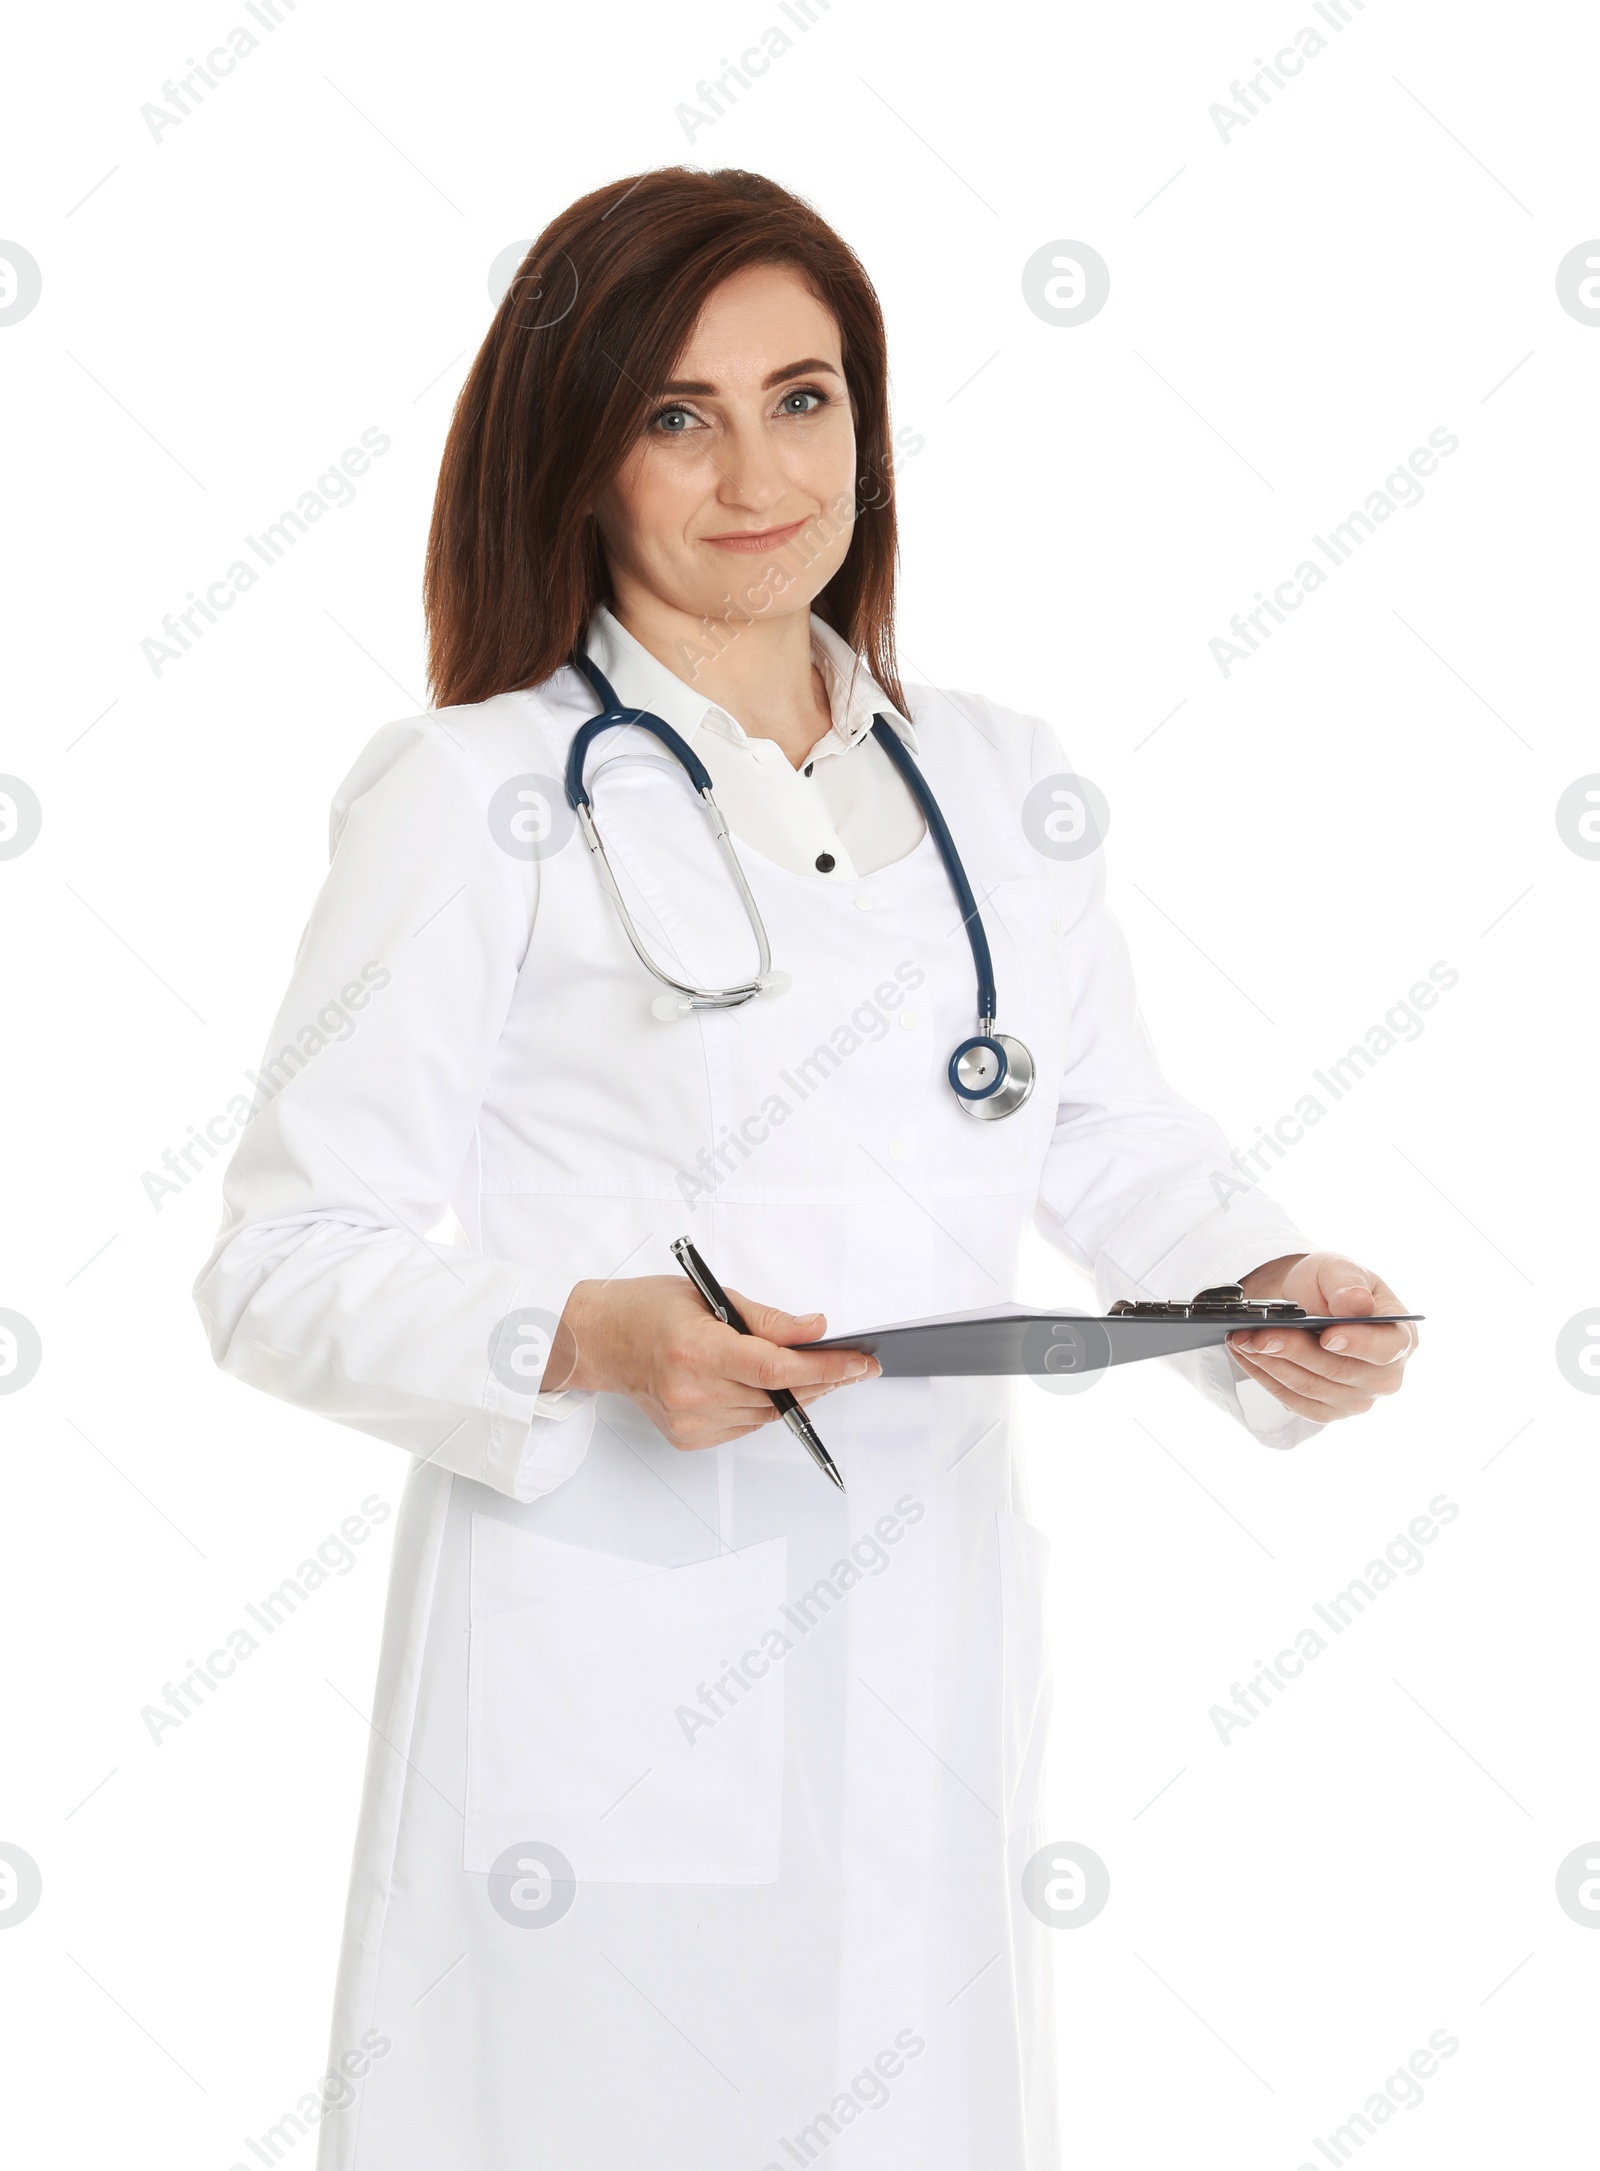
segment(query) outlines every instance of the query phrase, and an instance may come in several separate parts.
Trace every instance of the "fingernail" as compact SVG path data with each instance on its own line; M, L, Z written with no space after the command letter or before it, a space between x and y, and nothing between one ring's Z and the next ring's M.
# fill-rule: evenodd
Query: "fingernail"
M1335 1334L1325 1340L1323 1346L1331 1352L1338 1352L1344 1350L1347 1346L1347 1337L1341 1334Z
M1282 1342L1276 1337L1272 1337L1258 1343L1256 1346L1262 1354L1276 1354L1282 1349Z

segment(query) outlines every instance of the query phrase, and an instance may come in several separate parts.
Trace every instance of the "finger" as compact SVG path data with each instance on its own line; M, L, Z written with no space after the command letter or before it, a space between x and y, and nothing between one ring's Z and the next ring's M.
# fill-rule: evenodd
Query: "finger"
M1377 1301L1378 1277L1344 1255L1330 1253L1317 1260L1316 1284L1324 1310L1329 1313L1347 1310L1356 1313L1368 1313L1382 1308ZM1347 1304L1335 1303L1335 1297L1349 1299Z
M1343 1414L1354 1414L1370 1408L1376 1389L1376 1379L1372 1376L1351 1385L1294 1363L1286 1358L1244 1358L1240 1360L1251 1374L1274 1391L1286 1390L1307 1404L1316 1406L1325 1413L1330 1410Z
M761 1302L729 1287L727 1293L754 1336L784 1346L815 1340L826 1332L826 1317L820 1311L802 1315L792 1314L778 1307Z
M741 1429L782 1415L765 1391L730 1378L711 1377L702 1381L700 1391L687 1409L680 1401L675 1407L678 1423L692 1422L697 1430L696 1444L701 1444L697 1429L709 1425L724 1427L732 1423ZM849 1382L833 1381L792 1390L802 1406L813 1402Z
M730 1439L742 1439L759 1430L761 1425L777 1423L777 1413L770 1401L763 1413L752 1413L745 1424L710 1424L696 1427L689 1434L677 1425L677 1435L666 1435L681 1455L691 1455L701 1448L723 1448Z
M1320 1394L1330 1389L1341 1390L1369 1400L1397 1392L1403 1381L1402 1367L1371 1366L1360 1360L1325 1353L1308 1337L1303 1350L1289 1350L1281 1357L1256 1360L1273 1370L1274 1375L1289 1378L1298 1370L1306 1380L1322 1383L1303 1391Z
M1404 1359L1416 1345L1413 1330L1408 1324L1342 1327L1324 1330L1318 1339L1323 1349L1371 1364L1387 1366Z
M1294 1414L1321 1423L1326 1423L1346 1414L1359 1414L1359 1408L1348 1411L1336 1409L1327 1404L1304 1397L1285 1385L1263 1377L1259 1381L1280 1403Z
M763 1410L779 1414L769 1395L763 1390L747 1388L740 1382L726 1381L717 1384L713 1391L713 1398L707 1405L720 1411L741 1412ZM833 1381L790 1389L799 1403L807 1404L835 1391L851 1381Z
M1265 1357L1281 1355L1330 1377L1355 1380L1360 1374L1340 1367L1363 1365L1387 1367L1407 1356L1412 1346L1405 1326L1326 1330L1319 1336L1300 1330L1271 1328L1229 1338L1229 1347L1239 1353Z
M876 1359L861 1351L841 1350L810 1352L786 1348L752 1335L741 1339L722 1359L726 1377L764 1390L841 1384L875 1375L881 1369Z
M1321 1338L1323 1346L1380 1364L1392 1363L1409 1355L1420 1341L1414 1324L1408 1322L1391 1327L1340 1327L1326 1330ZM1328 1294L1328 1311L1335 1316L1359 1317L1404 1311L1405 1305L1381 1278L1353 1268L1360 1280L1333 1270L1319 1280ZM1336 1266L1345 1267L1349 1262L1337 1261Z
M798 1388L791 1390L802 1405L808 1405L836 1391L846 1385L854 1383L850 1381L837 1381L820 1385Z
M1259 1369L1276 1378L1286 1378L1296 1372L1334 1385L1358 1387L1370 1392L1373 1375L1355 1359L1325 1351L1313 1336L1301 1334L1293 1336L1265 1336L1261 1348L1240 1353L1253 1359Z

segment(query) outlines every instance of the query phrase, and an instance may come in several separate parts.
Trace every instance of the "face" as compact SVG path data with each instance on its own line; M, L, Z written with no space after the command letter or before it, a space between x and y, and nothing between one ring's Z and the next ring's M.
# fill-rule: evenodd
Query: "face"
M804 611L841 565L851 541L856 477L854 424L843 374L839 329L832 315L789 266L754 266L729 278L713 292L618 476L596 500L595 511L621 611L640 593L698 618L761 618Z

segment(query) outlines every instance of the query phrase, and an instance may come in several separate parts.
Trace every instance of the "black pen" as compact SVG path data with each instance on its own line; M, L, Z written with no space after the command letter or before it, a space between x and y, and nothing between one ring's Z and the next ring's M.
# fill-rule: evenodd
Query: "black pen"
M714 1316L743 1335L752 1333L687 1237L672 1241L670 1248ZM819 1467L841 1491L845 1484L833 1459L811 1425L799 1400L788 1389L767 1389L769 1398Z

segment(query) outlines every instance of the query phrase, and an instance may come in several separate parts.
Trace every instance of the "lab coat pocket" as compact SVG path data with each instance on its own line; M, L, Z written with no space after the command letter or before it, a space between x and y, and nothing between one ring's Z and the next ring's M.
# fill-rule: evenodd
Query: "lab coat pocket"
M786 1542L783 1538L671 1569L551 1541L495 1517L473 1515L465 1868L485 1871L508 1846L541 1839L567 1855L579 1882L739 1884L775 1882L778 1871L784 1744L783 1670L761 1640L777 1626L785 1592Z
M1004 1691L1001 1712L1001 1750L1006 1830L1029 1824L1039 1806L1051 1702L1051 1677L1045 1601L1049 1540L1044 1532L1018 1516L1001 1509L996 1516L999 1542Z

